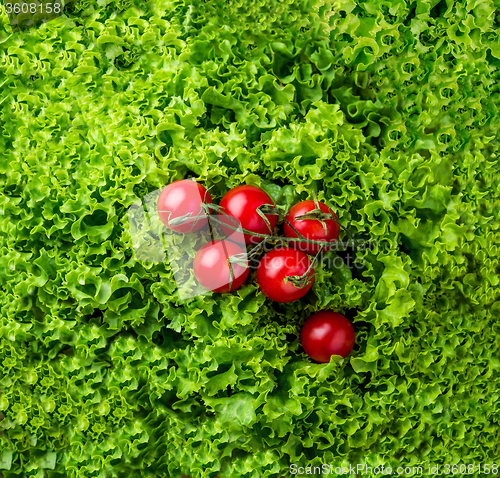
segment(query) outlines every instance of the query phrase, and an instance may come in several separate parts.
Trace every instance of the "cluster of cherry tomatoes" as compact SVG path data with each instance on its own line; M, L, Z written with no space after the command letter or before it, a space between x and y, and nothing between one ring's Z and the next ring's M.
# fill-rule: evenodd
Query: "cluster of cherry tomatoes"
M194 180L178 180L168 185L161 191L157 205L158 215L163 224L172 231L185 234L198 231L215 221L226 236L218 240L213 239L202 246L196 253L193 264L195 278L206 289L221 293L234 291L243 284L249 273L248 258L261 248L264 239L271 241L281 239L272 235L280 213L267 193L256 186L242 185L232 189L224 195L219 205L214 205L208 190ZM337 216L329 207L315 199L298 202L284 216L283 233L287 246L279 245L262 256L257 267L256 279L262 293L274 301L286 303L300 299L309 291L314 282L314 263L308 255L316 255L330 248L339 237L340 229ZM331 355L348 356L354 344L354 330L350 322L340 314L330 311L321 311L310 317L303 326L301 340L305 352L316 361L328 363ZM248 246L252 246L251 251L247 253Z

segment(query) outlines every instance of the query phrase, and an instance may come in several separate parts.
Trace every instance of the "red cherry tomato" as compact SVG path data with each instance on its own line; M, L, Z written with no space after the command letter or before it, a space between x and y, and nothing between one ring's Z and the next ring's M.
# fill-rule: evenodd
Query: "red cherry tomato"
M326 226L326 233L319 219L307 219L297 220L296 218L309 212L317 208L313 200L307 200L295 204L288 212L285 219L290 222L301 235L310 240L316 240L330 242L336 241L340 233L340 226L332 219L323 220ZM317 254L322 246L303 242L289 242L290 246L309 254ZM295 238L299 237L286 221L284 224L284 233L287 238ZM319 207L322 212L331 214L336 218L334 211L323 203L319 202ZM323 250L325 251L334 246L326 246Z
M175 181L164 188L161 192L157 202L157 206L158 214L162 222L170 229L176 232L183 233L194 232L199 230L207 224L208 219L204 218L196 220L189 220L183 224L175 225L170 224L171 220L188 214L192 216L206 215L202 209L203 202L212 203L211 197L207 190L201 185L195 181L186 179Z
M355 333L352 325L347 318L340 314L332 311L327 310L318 312L310 316L303 326L300 339L304 350L313 360L322 363L329 363L331 355L339 355L345 358L352 350L355 342Z
M305 274L312 262L305 253L288 247L281 247L273 250L264 255L258 266L256 278L261 291L269 298L275 301L284 303L294 301L304 296L310 289L314 282L314 268L309 271L307 282L304 287L297 287L288 279L292 276L301 276Z
M271 234L277 222L277 215L265 215L269 222L271 227L269 228L263 218L257 212L257 208L265 204L274 206L274 203L267 193L255 186L249 185L242 185L234 188L225 194L220 203L220 205L228 215L241 224L241 227L252 232L262 234ZM261 237L244 234L245 244L255 244L264 240ZM232 227L238 227L222 215L218 218ZM232 229L222 226L225 233L229 235L233 233Z
M228 259L237 254L246 253L246 250L239 245L226 240L210 241L200 248L195 257L193 265L195 276L201 285L207 289L216 292L229 292L238 289L243 283L249 274L248 262L246 266L238 263L232 263L233 273L233 279L230 287L230 267Z

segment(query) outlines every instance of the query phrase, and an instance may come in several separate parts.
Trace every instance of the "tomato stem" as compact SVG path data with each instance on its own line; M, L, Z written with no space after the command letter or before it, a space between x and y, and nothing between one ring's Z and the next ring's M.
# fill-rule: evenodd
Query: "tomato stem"
M225 241L222 241L222 245L224 250L225 255L228 259L227 260L229 267L230 276L229 281L229 290L231 290L234 277L233 263L230 256L228 257L228 254L225 243Z
M263 219L269 231L272 233L272 230L270 222L266 215L267 212L267 214L271 214L275 215L273 213L275 209L272 205L267 204L263 204L256 209L257 214ZM269 212L269 209L271 209L271 212Z
M175 226L185 222L194 220L195 224L200 219L208 219L211 235L213 240L213 234L211 221L215 221L225 227L234 231L239 231L245 234L266 239L270 241L303 242L310 244L329 246L337 245L337 241L329 242L309 239L303 236L286 218L276 207L270 207L270 205L263 205L268 207L262 208L262 210L258 210L259 215L266 214L277 215L287 223L297 235L297 238L289 238L258 233L242 228L240 224L221 207L219 205L203 203L200 215L196 216L187 215L178 217L168 222ZM347 229L337 220L333 214L325 213L319 208L297 217L296 219L318 219L324 224L322 219L333 219L349 236L356 246L358 242ZM211 209L226 217L226 221L222 221L209 213ZM233 223L236 228L227 223L227 219ZM161 212L171 212L169 211L158 211ZM314 196L317 200L315 193Z
M208 219L208 222L213 221L223 225L225 227L234 231L239 231L245 234L262 238L271 241L275 241L280 240L290 242L306 242L311 244L324 245L328 246L331 245L336 245L337 241L330 242L313 240L308 239L303 236L299 233L301 237L295 238L290 238L279 236L275 236L257 233L243 228L241 226L233 227L226 222L221 220L216 217L204 215L198 216L189 216L186 220ZM225 215L230 218L231 222L238 223L228 215ZM178 223L183 223L187 221L182 220ZM181 219L180 217L175 219Z
M191 216L190 213L170 219L171 214L172 216L172 211L162 210L157 211L163 213L168 213L168 219L167 221L169 226L176 226L181 225L185 223L194 219L194 223L191 225L191 229L195 227L199 219L206 218L206 215L201 214L196 216ZM203 205L199 213L202 213L204 210Z
M295 286L299 288L303 288L307 286L309 282L309 274L311 270L315 267L315 264L319 256L323 250L325 246L324 245L320 247L318 253L314 257L305 273L300 276L291 276L285 279L285 283L288 279Z

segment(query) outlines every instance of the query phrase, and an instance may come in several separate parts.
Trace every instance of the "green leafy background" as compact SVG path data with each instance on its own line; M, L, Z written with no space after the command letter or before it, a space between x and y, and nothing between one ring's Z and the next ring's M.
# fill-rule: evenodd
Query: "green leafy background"
M356 464L395 466L492 463L500 457L499 283L500 211L499 118L500 96L500 4L499 0L315 1L79 0L59 18L25 32L12 33L3 5L0 20L0 437L0 472L4 478L175 477L289 477L289 465ZM211 294L179 303L171 270L165 263L143 263L134 258L126 212L136 200L174 180L193 176L212 187L216 199L240 183L261 185L284 207L317 192L357 238L374 241L376 248L355 251L365 267L321 268L312 291L297 303L277 304L266 299L251 282L234 294ZM352 319L358 337L349 358L324 365L310 362L297 339L306 317L320 309L334 309Z

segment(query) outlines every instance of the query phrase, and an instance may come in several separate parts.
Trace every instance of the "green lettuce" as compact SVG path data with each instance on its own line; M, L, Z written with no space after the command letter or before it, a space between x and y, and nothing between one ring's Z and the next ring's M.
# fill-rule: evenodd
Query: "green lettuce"
M499 108L499 2L407 1L260 0L256 2L183 0L149 2L80 0L67 6L63 16L22 32L12 32L4 7L0 8L0 472L4 478L35 477L280 477L289 475L291 466L423 466L495 463L499 456L500 219ZM151 238L145 243L156 259L148 262L135 253L128 213L146 197L176 179L197 177L218 201L227 190L242 183L263 187L283 210L315 193L330 206L362 246L353 246L342 232L342 246L326 253L311 291L299 302L279 305L266 299L252 280L232 294L207 294L180 301L173 271ZM313 312L331 308L349 317L356 331L356 346L348 358L313 364L300 347L300 327Z

